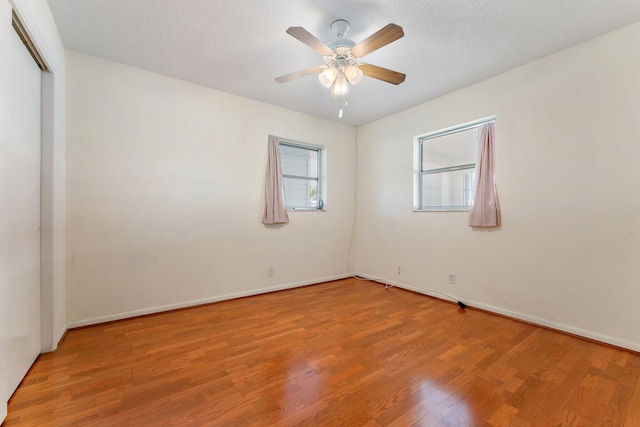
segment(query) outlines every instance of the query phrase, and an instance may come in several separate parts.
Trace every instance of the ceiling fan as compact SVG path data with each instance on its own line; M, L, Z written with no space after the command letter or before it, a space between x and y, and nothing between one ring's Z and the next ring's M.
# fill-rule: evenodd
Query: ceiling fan
M324 56L325 64L277 77L275 81L279 83L283 83L312 74L319 73L319 80L322 85L331 89L331 99L340 101L340 109L337 115L341 118L343 114L343 105L346 105L346 98L350 84L354 85L358 84L364 75L395 85L401 84L405 80L406 75L389 69L361 62L362 57L395 41L404 36L403 28L393 23L387 25L358 44L345 38L350 28L349 22L341 19L334 21L331 25L331 29L337 39L327 44L324 43L302 27L289 27L286 32Z

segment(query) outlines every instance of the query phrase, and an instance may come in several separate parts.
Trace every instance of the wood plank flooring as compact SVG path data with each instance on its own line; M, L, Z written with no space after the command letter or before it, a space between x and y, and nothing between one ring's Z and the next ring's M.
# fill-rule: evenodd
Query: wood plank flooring
M10 401L5 426L466 426L640 426L640 355L471 309L461 313L455 305L403 290L356 279L338 281L72 330L56 351L40 356Z

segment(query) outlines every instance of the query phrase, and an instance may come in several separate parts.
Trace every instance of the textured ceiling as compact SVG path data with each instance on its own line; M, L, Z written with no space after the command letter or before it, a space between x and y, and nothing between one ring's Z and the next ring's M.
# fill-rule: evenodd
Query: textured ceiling
M301 26L327 43L333 39L329 26L335 19L346 19L352 24L348 37L357 43L392 21L403 27L405 34L403 38L365 57L365 62L403 72L408 76L403 84L395 86L367 77L350 91L349 104L341 121L353 125L364 124L405 109L618 28L640 20L640 0L295 0L49 0L49 4L66 48L272 104L337 121L337 103L329 100L329 90L321 86L315 74L281 85L273 80L278 76L324 63L320 55L284 32L291 26Z

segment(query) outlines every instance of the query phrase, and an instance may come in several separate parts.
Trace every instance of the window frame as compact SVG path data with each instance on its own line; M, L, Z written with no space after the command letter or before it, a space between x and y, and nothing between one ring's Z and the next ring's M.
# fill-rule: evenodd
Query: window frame
M475 170L477 162L477 154L474 162L438 168L428 169L423 169L424 161L424 143L429 140L477 128L487 123L495 122L496 117L495 115L438 130L414 137L414 190L413 211L418 212L469 212L474 195L473 193L475 185L475 172L474 178L471 183L471 196L468 205L432 206L423 205L423 180L424 176L432 174L440 174L462 170L467 170L471 169Z
M324 146L306 143L301 142L285 138L276 137L278 141L279 147L285 146L298 149L312 151L317 153L317 178L306 176L285 174L283 170L283 186L285 201L285 207L287 211L322 211L326 209L326 147ZM317 204L314 206L297 206L288 204L286 196L286 186L284 183L285 178L317 182Z

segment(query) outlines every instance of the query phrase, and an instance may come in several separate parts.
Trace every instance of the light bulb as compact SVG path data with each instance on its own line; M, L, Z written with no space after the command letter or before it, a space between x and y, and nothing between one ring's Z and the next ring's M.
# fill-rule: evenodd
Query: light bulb
M334 82L338 73L338 70L334 67L330 67L321 72L318 77L320 82L324 87L329 88Z
M361 80L363 76L363 72L358 67L351 65L349 65L345 67L344 72L349 82L353 85L357 85Z
M341 107L338 112L338 117L341 118L343 117L343 110Z

